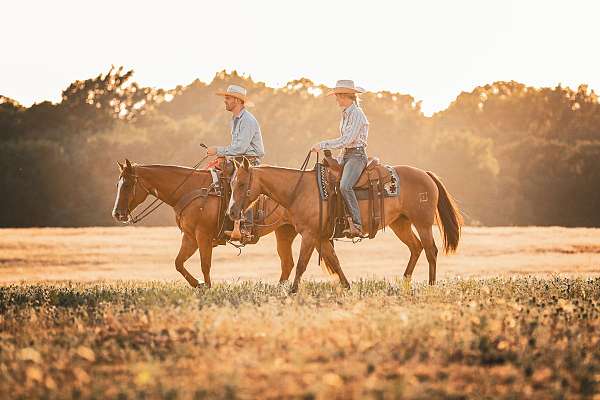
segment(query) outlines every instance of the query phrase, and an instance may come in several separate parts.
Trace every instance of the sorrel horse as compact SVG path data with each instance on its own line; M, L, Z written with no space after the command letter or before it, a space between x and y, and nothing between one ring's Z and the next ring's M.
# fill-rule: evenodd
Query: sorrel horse
M288 210L292 219L296 230L302 237L301 249L297 262L295 278L291 290L296 293L302 275L315 248L321 248L321 255L327 263L329 272L337 274L343 286L349 287L349 283L343 273L333 246L327 238L319 237L321 221L328 221L327 206L322 207L322 213L320 217L319 204L320 198L315 171L302 171L297 169L269 166L251 167L247 161L237 167L231 180L232 192L228 212L232 218L238 218L243 210L249 206L260 194L265 194ZM437 250L431 228L436 220L442 233L445 252L450 253L456 250L461 235L462 218L457 205L438 177L431 172L408 166L394 166L400 180L400 194L396 197L385 197L385 221L390 221L389 225L399 239L409 247L411 254L404 274L405 278L410 279L423 248L429 264L429 284L435 284L436 276ZM366 222L368 209L367 201L359 201L362 219ZM411 224L416 227L418 238L413 231ZM380 225L378 229L385 228Z
M167 165L136 165L127 160L124 166L118 162L120 172L115 203L112 215L116 220L126 223L131 220L131 212L149 196L153 195L173 208L183 196L193 190L209 187L213 181L210 171ZM175 261L175 267L192 287L199 287L199 282L185 269L184 264L198 249L200 253L202 270L205 286L211 287L210 273L213 245L213 241L219 233L218 221L219 215L219 198L215 196L208 196L204 201L193 201L180 214L177 222L183 234L180 249ZM275 231L277 242L277 250L281 263L280 283L288 279L294 264L291 245L297 234L290 222L288 212L270 199L265 199L265 219L263 224L257 227L258 236L263 236ZM230 174L234 171L232 166Z

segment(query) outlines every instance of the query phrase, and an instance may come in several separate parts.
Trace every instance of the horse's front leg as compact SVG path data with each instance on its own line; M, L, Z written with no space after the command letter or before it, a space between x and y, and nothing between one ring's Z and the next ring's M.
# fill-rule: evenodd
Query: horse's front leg
M328 240L323 240L321 244L322 249L321 250L323 258L328 270L335 272L338 276L340 283L344 288L349 289L350 285L342 269L338 258L333 246L332 242Z
M292 225L284 225L276 229L275 232L277 243L277 250L281 263L281 274L279 282L282 283L287 281L294 266L294 263L292 251L292 243L297 234Z
M199 231L196 235L196 242L200 252L201 260L201 267L204 279L204 283L208 289L211 287L210 271L211 267L213 246L212 243L212 236L206 234Z
M294 281L292 287L290 291L292 293L297 293L298 289L301 278L306 269L307 265L314 250L316 241L314 237L310 232L306 232L302 237L300 252L296 268L296 273Z
M185 261L189 259L196 251L198 248L197 244L196 239L185 233L183 235L180 249L175 261L176 270L181 273L188 283L193 287L198 287L198 281L188 272L184 266Z

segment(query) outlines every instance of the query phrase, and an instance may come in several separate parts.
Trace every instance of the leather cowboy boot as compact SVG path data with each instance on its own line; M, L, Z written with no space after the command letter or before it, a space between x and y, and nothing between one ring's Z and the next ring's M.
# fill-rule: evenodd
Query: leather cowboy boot
M358 237L362 237L365 235L364 234L360 228L356 225L354 223L351 217L348 217L348 228L343 231L343 234L351 238Z
M232 231L225 231L224 234L230 238L230 240L236 241L240 241L242 237L242 235L240 227L240 220L235 220L234 222L234 226Z

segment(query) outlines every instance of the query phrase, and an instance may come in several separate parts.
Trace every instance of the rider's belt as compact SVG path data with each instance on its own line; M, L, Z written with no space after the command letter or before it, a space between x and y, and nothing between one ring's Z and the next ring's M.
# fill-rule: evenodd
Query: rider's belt
M344 151L347 152L364 151L364 147L362 146L358 146L360 147L348 147L344 148Z

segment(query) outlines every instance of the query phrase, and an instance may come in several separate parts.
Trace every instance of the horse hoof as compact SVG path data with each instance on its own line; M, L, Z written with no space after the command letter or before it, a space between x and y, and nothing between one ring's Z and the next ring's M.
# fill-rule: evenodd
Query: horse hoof
M298 291L298 287L292 287L289 292L289 294L296 294Z

